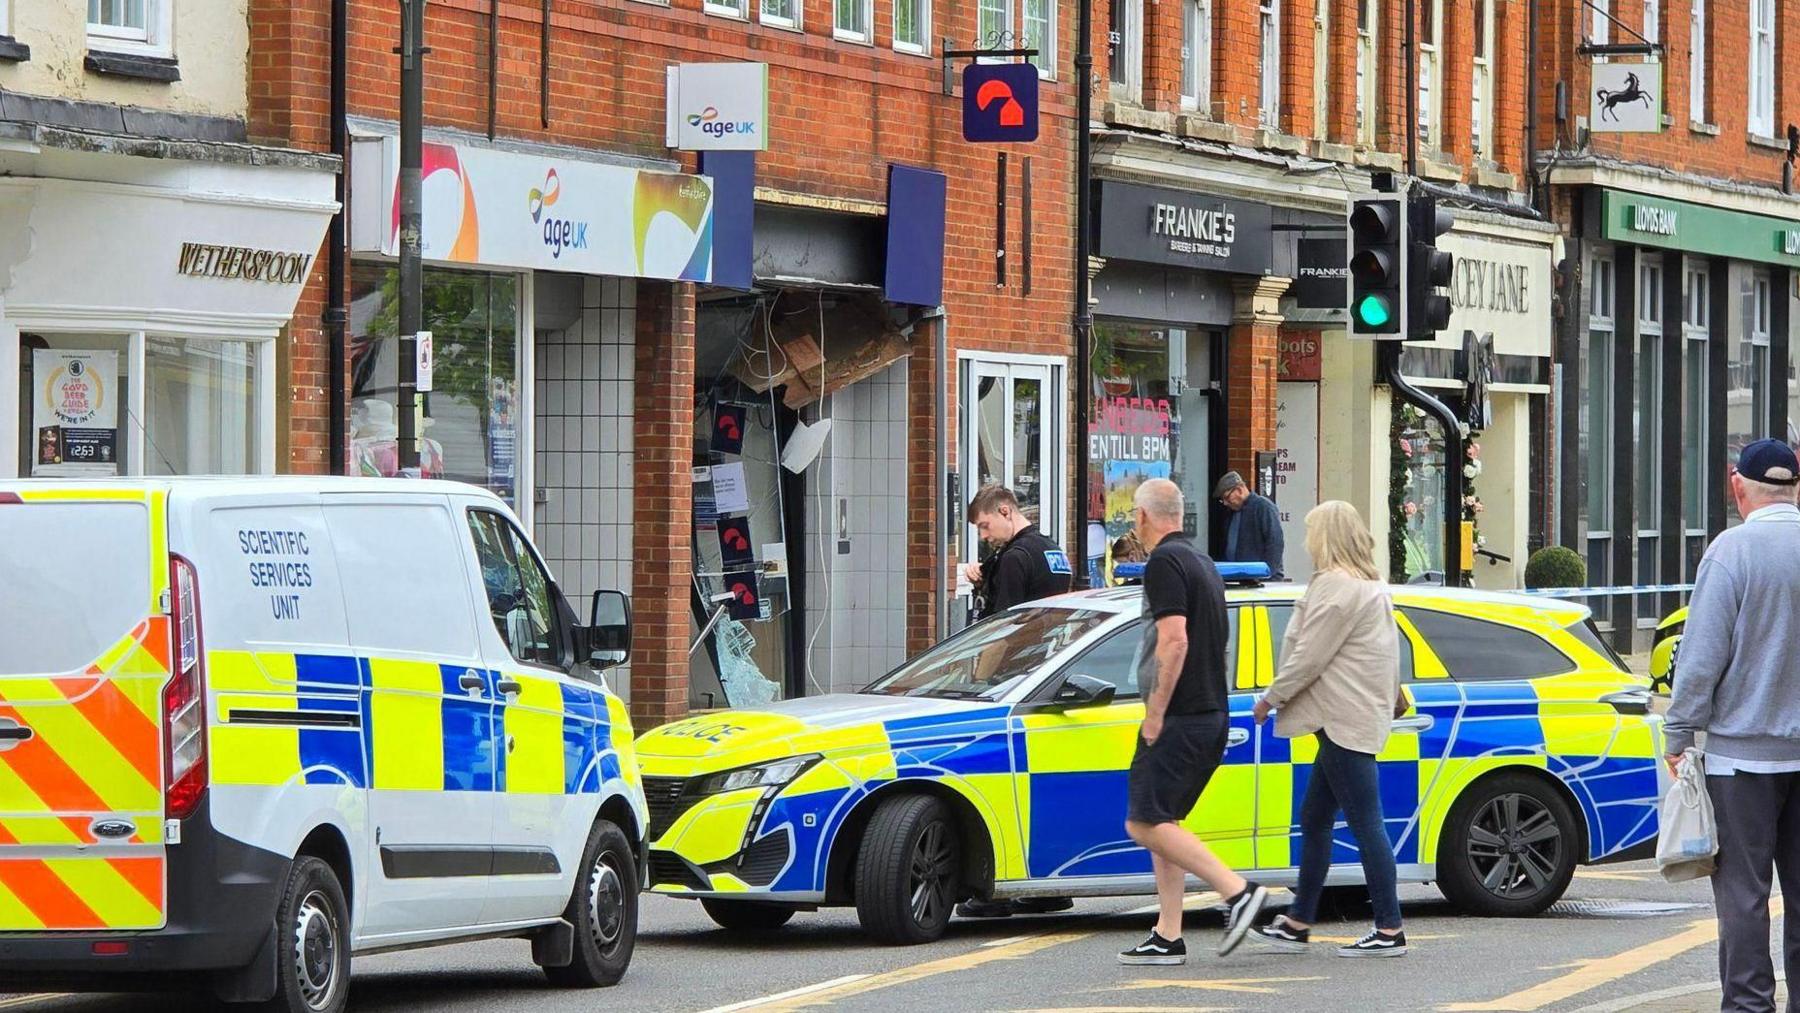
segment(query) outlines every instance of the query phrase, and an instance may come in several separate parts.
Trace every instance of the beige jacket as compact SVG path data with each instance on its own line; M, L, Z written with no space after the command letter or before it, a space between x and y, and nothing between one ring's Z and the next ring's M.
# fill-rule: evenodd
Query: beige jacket
M1346 749L1372 754L1381 752L1389 735L1399 689L1398 634L1387 584L1360 579L1339 571L1327 571L1314 576L1285 633L1277 676L1264 697L1277 712L1277 735L1288 739L1324 730L1333 742Z

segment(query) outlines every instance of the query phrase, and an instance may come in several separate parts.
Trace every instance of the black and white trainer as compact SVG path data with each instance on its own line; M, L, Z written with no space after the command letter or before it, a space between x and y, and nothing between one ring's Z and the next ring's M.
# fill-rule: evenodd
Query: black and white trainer
M1393 957L1404 956L1408 950L1404 932L1387 935L1377 931L1373 931L1356 941L1338 948L1337 955L1341 957Z
M1310 929L1297 928L1283 916L1278 916L1268 924L1251 929L1248 938L1254 942L1280 951L1294 953L1305 952L1310 946Z
M1121 952L1118 957L1119 963L1126 965L1155 965L1159 966L1180 965L1186 961L1186 948L1183 939L1167 940L1154 930L1146 940L1134 947Z
M1244 889L1236 896L1226 901L1229 907L1225 934L1218 947L1218 953L1222 956L1230 953L1237 947L1254 923L1268 896L1267 888L1248 880Z

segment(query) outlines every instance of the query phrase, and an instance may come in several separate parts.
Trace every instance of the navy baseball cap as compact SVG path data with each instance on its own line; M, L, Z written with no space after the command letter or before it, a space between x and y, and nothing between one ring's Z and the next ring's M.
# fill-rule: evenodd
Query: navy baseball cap
M1740 453L1736 467L1738 473L1751 480L1778 486L1793 486L1800 482L1800 463L1793 449L1783 441L1775 439L1762 439L1747 445Z

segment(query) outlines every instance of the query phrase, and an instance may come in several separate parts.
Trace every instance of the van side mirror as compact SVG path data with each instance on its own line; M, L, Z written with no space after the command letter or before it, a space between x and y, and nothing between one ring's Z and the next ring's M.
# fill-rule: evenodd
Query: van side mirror
M626 663L630 656L632 636L631 605L629 595L617 590L598 590L593 594L587 638L590 666L597 671Z
M1072 709L1110 705L1116 694L1116 686L1110 682L1083 674L1072 674L1059 687L1052 702L1062 709Z

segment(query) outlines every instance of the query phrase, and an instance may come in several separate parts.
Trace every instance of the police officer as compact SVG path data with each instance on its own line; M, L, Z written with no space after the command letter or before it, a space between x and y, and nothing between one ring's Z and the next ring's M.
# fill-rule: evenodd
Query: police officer
M975 585L980 601L976 618L987 618L1021 603L1069 592L1073 584L1073 570L1067 555L1024 515L1013 492L1001 485L989 485L979 490L967 509L968 522L975 525L982 540L997 550L984 563L964 565L964 576Z

